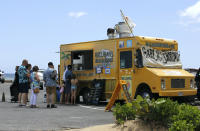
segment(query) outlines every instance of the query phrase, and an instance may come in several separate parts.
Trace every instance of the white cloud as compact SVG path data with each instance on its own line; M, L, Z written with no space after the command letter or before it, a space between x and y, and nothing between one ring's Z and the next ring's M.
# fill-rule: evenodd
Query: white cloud
M180 24L183 25L187 26L188 25L196 23L200 23L200 1L199 1L193 5L188 7L182 11L179 12L179 14L181 18Z
M71 17L78 18L82 16L89 14L85 12L70 12L67 14Z

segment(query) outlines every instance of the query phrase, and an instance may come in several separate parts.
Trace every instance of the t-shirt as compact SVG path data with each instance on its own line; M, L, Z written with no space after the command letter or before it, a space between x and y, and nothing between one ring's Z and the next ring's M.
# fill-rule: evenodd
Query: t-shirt
M63 74L63 81L65 81L65 75L68 70L69 69L66 69Z
M20 66L18 70L19 80L19 84L22 83L27 83L28 81L27 72L28 74L26 67L24 66Z
M40 86L39 87L39 82L37 81L35 77L36 73L37 72L32 72L31 75L32 82L31 83L31 89L39 88Z
M66 82L70 83L71 81L72 71L68 70L65 74L65 82Z
M43 78L43 79L45 82L45 86L48 87L56 87L57 86L56 79L51 79L53 78L51 76L54 71L56 72L55 75L56 73L56 77L57 79L57 72L53 69L52 68L48 68L48 69L44 71Z

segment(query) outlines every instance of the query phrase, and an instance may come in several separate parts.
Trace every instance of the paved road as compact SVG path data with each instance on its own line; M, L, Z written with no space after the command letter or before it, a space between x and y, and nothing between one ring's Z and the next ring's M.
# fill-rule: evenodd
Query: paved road
M28 130L63 130L75 128L76 129L82 128L90 126L97 125L113 123L113 117L111 112L104 112L104 106L90 106L80 105L74 106L58 105L58 108L54 109L48 109L46 108L46 104L41 101L43 101L42 96L42 91L39 95L38 100L39 108L35 109L32 109L28 107L18 107L18 103L10 103L10 95L9 88L10 84L6 83L4 84L0 84L0 131L3 130L1 131L10 130L8 131L14 130L12 131L21 130L25 131ZM2 93L5 92L6 96L6 102L1 102L2 98Z

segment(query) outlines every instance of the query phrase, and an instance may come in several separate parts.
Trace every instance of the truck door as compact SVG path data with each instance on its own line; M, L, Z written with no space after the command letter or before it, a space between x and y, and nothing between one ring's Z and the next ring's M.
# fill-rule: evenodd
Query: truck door
M127 86L127 88L129 93L131 97L133 97L132 94L132 88L133 72L133 49L122 49L124 50L119 50L119 67L118 65L119 69L119 80L125 80L127 83L128 88ZM122 91L121 94L122 96Z

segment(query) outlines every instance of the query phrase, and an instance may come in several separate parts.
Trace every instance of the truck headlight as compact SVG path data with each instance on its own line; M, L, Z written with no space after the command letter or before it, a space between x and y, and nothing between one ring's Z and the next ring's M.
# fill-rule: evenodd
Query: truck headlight
M166 89L165 80L163 78L161 81L161 89L165 90Z
M190 81L190 88L194 89L195 88L194 84L194 80L192 78Z

